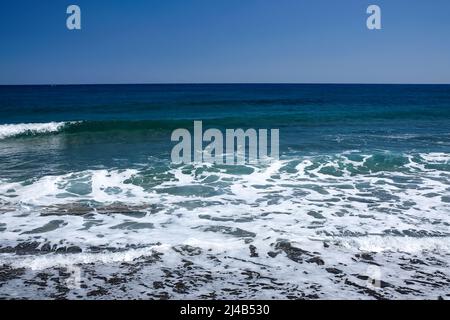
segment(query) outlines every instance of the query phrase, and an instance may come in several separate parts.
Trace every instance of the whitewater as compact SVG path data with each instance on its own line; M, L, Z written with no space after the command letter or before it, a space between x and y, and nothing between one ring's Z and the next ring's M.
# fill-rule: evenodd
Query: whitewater
M89 170L54 176L45 176L28 183L1 181L0 190L2 216L0 262L18 270L26 269L23 281L30 281L43 271L57 272L63 268L77 266L86 272L101 273L111 269L121 275L123 266L140 270L137 278L126 280L130 296L139 297L138 288L148 283L167 281L163 269L181 273L177 279L190 278L196 284L169 296L183 298L200 297L222 282L232 290L220 297L286 297L294 287L301 287L305 297L386 297L406 296L434 298L447 292L448 275L443 267L449 263L449 180L450 156L440 153L398 155L402 168L393 167L379 170L373 162L375 156L353 151L334 156L288 157L263 166L168 165L166 173L150 174L151 168L115 170ZM259 291L242 291L238 288L246 283L247 273L258 280L252 281L255 288L269 287L262 296ZM382 274L384 288L373 288L367 282L373 272ZM109 295L120 295L114 286L102 284ZM215 270L209 281L200 280L205 270ZM417 277L416 263L425 275ZM239 271L242 275L236 278L231 270ZM85 280L96 286L100 280ZM69 293L74 297L79 293L75 290ZM388 158L394 156L387 153L380 153ZM185 264L192 266L185 270L181 267ZM157 261L148 266L148 259ZM198 282L209 284L204 288ZM151 275L144 271L151 268ZM6 289L3 294L12 294Z

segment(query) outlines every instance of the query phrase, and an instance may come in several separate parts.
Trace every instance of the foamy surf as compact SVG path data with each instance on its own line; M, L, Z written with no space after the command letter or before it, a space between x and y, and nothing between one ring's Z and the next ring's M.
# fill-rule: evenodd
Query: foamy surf
M151 283L163 283L152 291L152 297L165 294L179 298L200 298L220 287L227 287L231 291L216 292L217 297L228 298L282 297L313 298L342 297L365 298L368 294L360 292L375 269L383 276L384 289L368 291L371 298L420 297L434 297L445 293L446 287L438 284L450 281L445 269L450 263L448 221L450 202L446 196L450 183L448 176L448 153L412 153L396 154L385 152L371 154L355 151L338 154L302 155L293 153L279 160L259 165L225 166L206 164L146 166L123 169L90 169L20 181L0 180L0 210L2 218L0 225L0 264L17 273L22 272L19 282L33 283L43 274L59 274L63 268L78 268L85 276L81 279L90 286L102 286L110 297L121 297L122 293L112 283L123 280L131 297L139 297L138 287ZM431 288L421 282L421 271L437 285ZM255 290L241 290L251 276ZM177 289L184 278L190 280L185 289ZM36 294L32 290L24 289L23 296ZM91 293L74 290L70 294L82 295ZM5 290L4 295L15 293Z

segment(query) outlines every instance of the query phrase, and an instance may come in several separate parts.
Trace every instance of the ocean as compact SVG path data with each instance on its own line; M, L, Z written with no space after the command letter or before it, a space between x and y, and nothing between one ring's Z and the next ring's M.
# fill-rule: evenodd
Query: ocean
M0 86L0 298L101 298L210 299L214 298L309 299L328 298L389 299L450 297L450 85L233 84L151 84L141 85ZM259 164L223 165L202 163L188 164L171 164L172 130L179 128L192 129L195 120L201 120L205 128L279 129L280 159Z

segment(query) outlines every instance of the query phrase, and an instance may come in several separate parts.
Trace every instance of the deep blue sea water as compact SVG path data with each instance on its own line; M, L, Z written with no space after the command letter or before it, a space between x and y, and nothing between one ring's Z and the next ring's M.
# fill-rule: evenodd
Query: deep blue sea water
M21 276L5 283L0 296L12 296L19 286L24 297L41 297L59 293L50 288L38 292L23 285L42 271L53 273L58 268L75 265L86 273L93 272L109 277L113 271L123 277L130 270L123 263L134 264L137 274L128 278L125 292L93 279L85 279L89 289L74 289L64 293L67 297L87 296L93 286L104 286L111 297L142 297L141 285L160 281L165 285L151 290L150 297L282 297L355 297L359 298L434 297L448 294L450 233L450 85L404 85L188 84L174 85L0 86L0 236L1 264L25 270ZM278 128L280 132L280 159L269 164L232 166L201 164L174 165L170 162L171 132L177 128L193 129L193 120L202 120L204 128ZM357 290L378 274L389 286L373 289L376 295ZM187 259L195 265L194 271L180 267ZM181 276L168 277L163 268L172 272L181 268ZM266 276L249 281L246 271ZM178 290L176 282L191 278L184 285L186 290ZM424 271L432 285L420 283Z

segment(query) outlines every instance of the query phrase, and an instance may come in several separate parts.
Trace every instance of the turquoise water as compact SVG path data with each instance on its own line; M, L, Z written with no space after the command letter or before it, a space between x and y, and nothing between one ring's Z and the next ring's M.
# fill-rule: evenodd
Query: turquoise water
M450 144L450 86L384 85L131 85L99 86L0 86L0 142L4 151L0 155L0 171L3 178L46 175L93 168L98 166L128 168L147 161L150 156L168 160L171 147L170 132L178 127L192 129L194 120L203 120L204 127L231 128L280 128L280 146L283 155L288 156L295 154L333 154L356 149L373 153L388 151L394 153L393 157L399 157L406 152L448 152ZM17 132L5 124L52 123L67 122L57 129L44 129L40 132L27 130L26 125Z
M153 275L143 269L127 280L126 292L103 283L111 297L142 297L138 288L142 283L160 281L168 283L151 294L195 298L213 293L219 297L284 298L293 296L362 298L431 297L448 294L450 183L450 85L268 85L244 84L239 85L106 85L84 86L0 86L0 264L26 270L17 283L4 283L1 296L9 296L18 289L26 297L48 296L54 293L48 288L39 293L19 284L35 278L40 271L55 273L56 268L76 265L84 270L104 275L130 273L121 263L127 262L142 267L154 253L163 255L150 269ZM175 165L170 162L171 132L177 128L193 129L193 120L202 120L204 128L278 128L280 132L280 159L270 163L234 166L202 164ZM184 271L182 278L200 281L200 273L213 270L218 276L202 287L193 285L182 293L160 271L161 267L176 271L187 257L201 272ZM366 292L357 289L356 285L366 287L366 280L373 272L380 273L387 286ZM255 281L256 291L236 289L248 285L244 272L249 270L268 276ZM65 293L71 297L86 296L89 289L75 289ZM429 285L420 282L420 272L427 272ZM85 279L89 288L100 285L97 281ZM225 287L240 291L233 296ZM276 279L270 285L267 277Z

